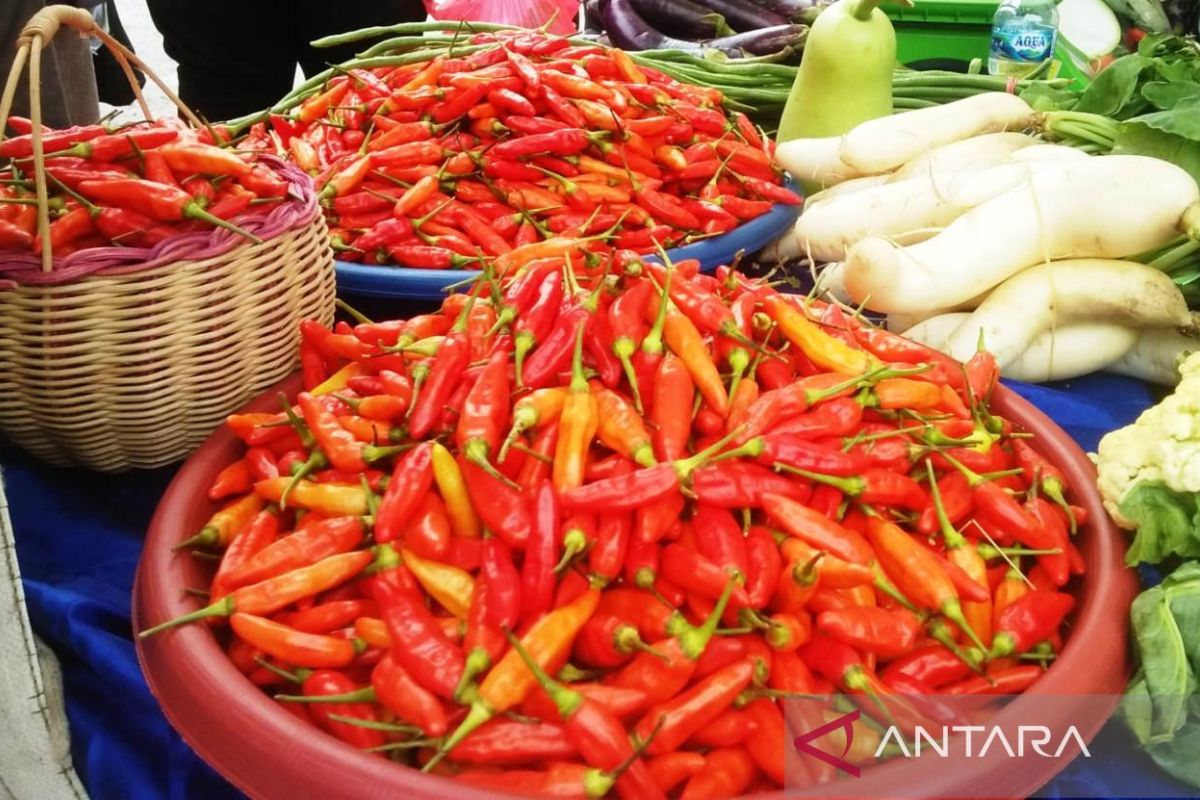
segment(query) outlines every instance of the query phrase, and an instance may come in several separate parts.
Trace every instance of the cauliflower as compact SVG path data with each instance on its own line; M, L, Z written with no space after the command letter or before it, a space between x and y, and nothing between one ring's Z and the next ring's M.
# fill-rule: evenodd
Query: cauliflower
M1119 504L1135 485L1143 481L1160 481L1173 491L1181 493L1200 493L1200 352L1187 358L1180 366L1181 380L1174 393L1142 414L1133 424L1105 435L1099 443L1097 456L1098 484L1106 508L1120 527L1134 529L1137 525L1119 513Z

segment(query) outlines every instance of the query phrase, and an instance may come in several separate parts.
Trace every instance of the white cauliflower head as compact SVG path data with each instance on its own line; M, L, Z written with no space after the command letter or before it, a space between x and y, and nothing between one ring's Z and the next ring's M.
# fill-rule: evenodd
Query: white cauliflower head
M1135 525L1119 513L1119 504L1132 487L1141 481L1161 481L1173 491L1184 493L1200 492L1200 352L1186 359L1180 367L1182 379L1173 394L1157 405L1147 410L1132 424L1108 434L1101 439L1095 459L1098 471L1098 485L1106 508L1120 526L1132 529Z

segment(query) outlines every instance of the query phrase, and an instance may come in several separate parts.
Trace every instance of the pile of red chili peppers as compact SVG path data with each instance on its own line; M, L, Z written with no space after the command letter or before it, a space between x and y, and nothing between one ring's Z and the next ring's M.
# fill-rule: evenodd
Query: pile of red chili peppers
M213 130L194 131L173 122L137 123L113 129L99 123L59 130L44 129L42 139L50 212L49 245L55 257L94 247L152 247L180 233L222 227L255 238L228 221L262 204L277 202L288 195L289 185L253 153L242 153L214 144ZM15 135L0 142L0 162L9 162L0 173L0 251L42 252L44 241L38 233L31 120L10 116L7 126Z
M964 365L816 300L785 294L727 268L699 275L695 261L663 266L619 250L601 268L577 268L562 254L535 258L517 248L508 254L504 276L487 273L466 293L449 296L437 312L397 321L302 325L303 391L276 412L235 414L227 422L247 450L217 476L208 495L223 506L184 546L216 565L205 608L149 631L203 618L221 622L230 660L288 711L348 743L475 786L556 796L722 798L782 786L791 748L786 698L833 691L864 699L936 694L1014 694L1032 685L1056 655L1074 601L1066 586L1084 567L1071 536L1086 514L1068 502L1065 478L1023 433L987 408L998 368L984 351ZM880 736L865 717L857 722L850 760L869 761ZM836 777L812 759L798 767L814 781Z
M800 203L772 162L772 143L742 114L725 115L720 91L680 83L654 70L637 66L623 51L525 31L474 34L462 44L474 52L459 58L442 55L402 66L344 69L289 114L255 125L243 146L274 149L314 175L340 259L421 268L475 267L482 258L500 256L522 245L559 238L596 237L593 250L607 246L645 253L722 234L782 203Z

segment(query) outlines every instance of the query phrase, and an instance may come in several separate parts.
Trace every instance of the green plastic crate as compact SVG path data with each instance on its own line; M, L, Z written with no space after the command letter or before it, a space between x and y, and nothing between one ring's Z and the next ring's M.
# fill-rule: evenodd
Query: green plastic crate
M985 70L989 50L992 20L998 4L995 0L916 0L915 6L905 7L889 4L882 6L892 21L897 35L897 57L900 63L926 68L964 69L974 58L983 61ZM1056 49L1055 63L1051 65L1050 75L1071 78L1077 88L1083 88L1091 81L1087 66L1075 64L1061 45Z
M992 19L998 4L993 0L959 0L952 2L933 0L919 0L913 7L885 4L883 8L891 19L897 34L897 55L902 64L911 64L929 61L954 60L968 62L975 58L987 59Z

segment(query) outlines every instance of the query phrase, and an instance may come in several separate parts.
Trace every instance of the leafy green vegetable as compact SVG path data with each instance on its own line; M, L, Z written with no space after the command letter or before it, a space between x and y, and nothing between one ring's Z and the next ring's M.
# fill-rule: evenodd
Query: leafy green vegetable
M1138 92L1141 77L1145 71L1154 64L1151 60L1136 54L1132 54L1115 60L1097 76L1082 94L1078 103L1073 110L1083 112L1099 114L1118 119L1128 116L1127 111L1132 104L1135 110L1142 107L1144 100Z
M1141 90L1144 97L1160 110L1171 110L1181 103L1189 103L1200 99L1200 83L1188 81L1172 82L1151 82L1144 85Z
M1173 555L1185 558L1200 557L1200 509L1197 495L1176 493L1160 482L1142 482L1133 487L1120 504L1120 513L1137 524L1137 533L1126 555L1126 563L1132 566L1142 562L1158 563Z
M1174 163L1187 171L1200 183L1200 145L1196 140L1153 128L1144 124L1142 118L1122 123L1112 152L1116 154L1139 155L1155 157Z
M1200 562L1189 562L1179 568L1159 585L1145 591L1134 601L1131 611L1131 624L1140 667L1129 685L1120 713L1140 743L1160 766L1175 777L1196 786L1200 785L1200 697L1197 693L1200 671Z

